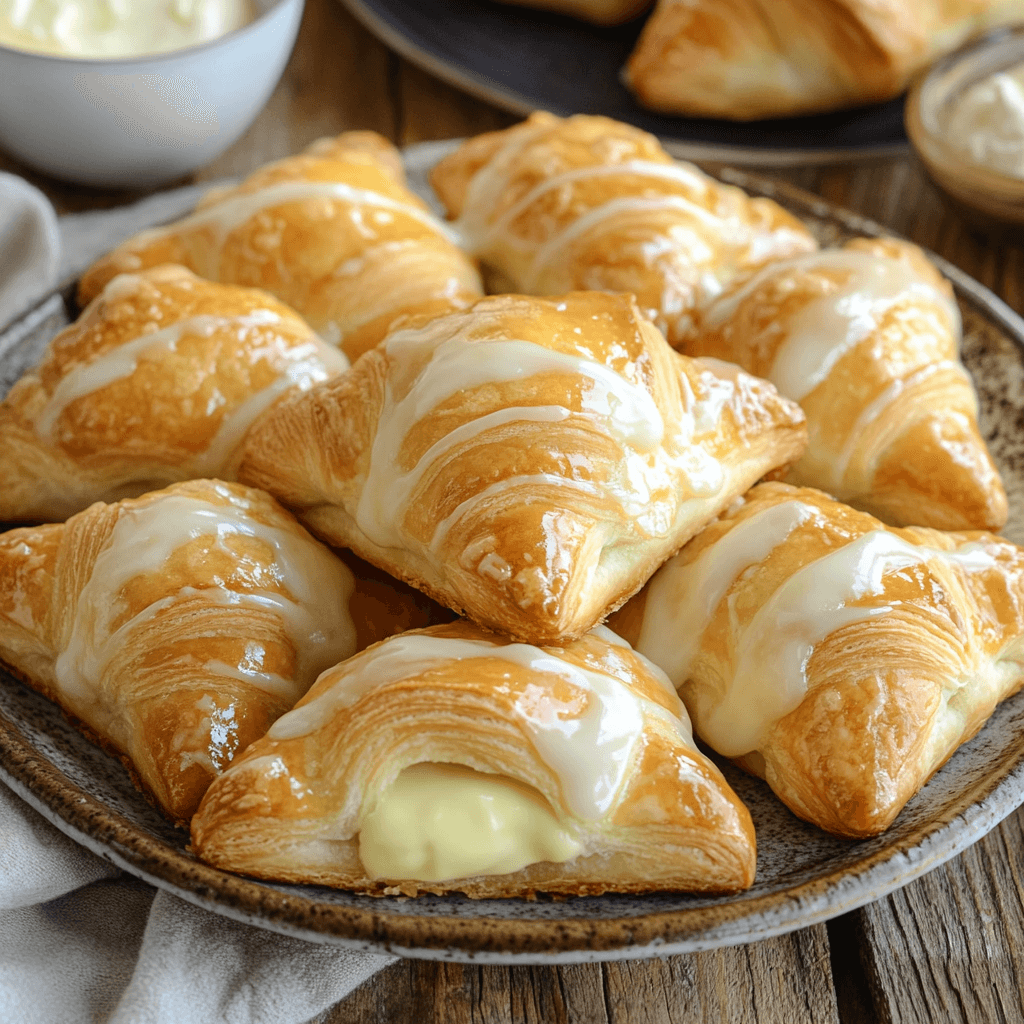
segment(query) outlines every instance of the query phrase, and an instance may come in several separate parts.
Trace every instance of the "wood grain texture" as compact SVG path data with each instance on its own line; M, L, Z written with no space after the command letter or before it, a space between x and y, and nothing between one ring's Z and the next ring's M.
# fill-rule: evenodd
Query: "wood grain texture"
M645 961L551 967L501 967L405 961L394 964L340 1003L324 1018L324 1024L696 1024L707 1021L747 1024L778 1021L787 1024L840 1024L831 978L826 927L818 926L797 933L741 947Z
M894 1024L975 1024L1024 1021L1024 811L1016 812L987 837L959 857L899 891L859 912L860 949L878 1020Z

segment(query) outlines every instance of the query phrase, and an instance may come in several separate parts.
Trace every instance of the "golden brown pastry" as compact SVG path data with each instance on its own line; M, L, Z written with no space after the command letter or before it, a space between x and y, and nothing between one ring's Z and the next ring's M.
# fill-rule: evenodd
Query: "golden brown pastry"
M323 343L295 313L264 292L204 282L182 267L166 266L114 278L78 320L53 339L40 365L17 382L0 407L0 521L59 521L97 501L114 501L183 479L207 476L233 479L243 439L252 422L288 388L304 389L348 367L344 355Z
M169 262L182 264L208 280L263 288L296 309L325 340L341 347L352 360L378 342L395 319L403 315L459 308L482 294L476 269L450 239L447 229L406 186L398 150L373 132L351 132L315 143L303 153L262 167L236 187L209 193L190 217L137 234L98 262L81 277L79 301L88 303L115 274Z
M437 165L430 178L469 250L499 274L503 290L550 296L580 288L634 293L642 309L676 345L692 333L694 313L730 283L746 276L768 261L816 249L815 241L801 223L769 199L750 199L739 189L715 181L691 165L674 162L652 135L606 118L581 115L563 119L539 112L515 127L473 138Z
M474 897L660 890L734 891L751 885L755 868L754 834L748 813L712 763L694 747L686 714L666 677L603 627L566 647L542 648L510 642L469 623L459 622L392 638L323 674L308 695L211 786L192 824L193 848L202 859L219 867L261 877L396 894L460 891Z
M584 20L597 25L619 25L636 17L651 6L652 0L499 0L508 4L542 9Z
M912 76L934 59L986 28L1024 19L1024 0L659 0L622 74L640 104L665 113L744 120L779 117L839 109L888 99L903 91Z
M0 535L0 660L80 723L85 732L123 760L135 779L171 819L187 822L212 778L305 692L321 671L356 651L356 631L348 608L354 589L352 573L266 494L239 485L212 481L192 481L112 505L96 504L62 524L16 529Z
M1001 538L984 532L946 533L924 528L893 529L814 490L772 483L759 486L667 563L611 625L665 671L680 690L700 739L765 780L794 813L836 834L856 838L881 833L936 770L985 723L998 702L1017 690L1024 679L1024 551Z
M800 402L807 416L810 443L802 459L790 469L787 479L796 484L818 487L895 525L925 525L940 529L998 529L1006 523L1008 499L977 426L978 404L972 381L959 359L960 314L950 286L915 245L895 240L855 239L840 250L829 250L773 264L707 309L700 334L685 347L690 355L721 357L773 382L783 395Z
M663 560L762 475L799 457L805 442L800 408L778 396L773 387L719 361L693 361L674 352L628 296L592 292L547 299L503 295L482 300L468 310L395 331L345 373L306 393L285 398L249 432L239 478L272 492L322 538L354 552L484 625L530 643L578 637L639 588Z

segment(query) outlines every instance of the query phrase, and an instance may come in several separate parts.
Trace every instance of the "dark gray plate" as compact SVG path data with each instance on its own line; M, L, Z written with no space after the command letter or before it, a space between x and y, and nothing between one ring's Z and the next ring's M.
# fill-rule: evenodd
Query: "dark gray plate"
M601 114L632 123L662 138L674 155L688 159L767 164L796 163L882 154L906 148L902 99L831 114L744 123L661 115L640 107L619 80L619 73L635 43L646 15L628 24L604 29L562 16L480 0L340 0L367 28L408 60L449 83L522 116L540 108L562 116L577 113Z
M816 923L880 897L965 849L1024 801L1024 693L1005 701L979 735L963 746L910 803L885 835L859 843L836 839L793 817L760 782L724 764L725 776L752 810L759 846L757 878L751 890L728 898L678 895L606 896L558 901L470 900L462 897L372 898L314 886L277 885L240 878L198 863L187 850L187 836L167 823L137 792L120 764L83 739L56 707L10 677L0 674L0 776L62 831L129 872L212 911L266 928L320 942L427 958L488 962L573 962L657 955L752 941ZM983 428L1008 488L1012 516L1005 534L1024 543L1024 354L1024 322L984 288L940 260L956 289L965 322L964 358L979 387ZM70 318L69 293L56 293L0 336L0 395ZM856 234L879 234L880 228L788 187L731 171L729 180L779 201L805 219L823 242L834 243ZM433 144L406 154L414 183L451 144Z

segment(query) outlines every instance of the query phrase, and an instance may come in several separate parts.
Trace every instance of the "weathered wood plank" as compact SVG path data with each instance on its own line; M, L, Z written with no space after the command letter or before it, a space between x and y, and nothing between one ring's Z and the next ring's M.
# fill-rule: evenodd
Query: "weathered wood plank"
M1015 813L983 840L950 863L859 912L864 940L861 951L878 1019L886 1024L979 1024L1024 1021L1024 810Z
M832 983L827 932L823 925L746 946L653 960L553 967L487 967L407 961L392 966L334 1007L324 1024L508 1024L688 1024L709 1021L749 1024L783 1021L787 1024L840 1024L835 993Z

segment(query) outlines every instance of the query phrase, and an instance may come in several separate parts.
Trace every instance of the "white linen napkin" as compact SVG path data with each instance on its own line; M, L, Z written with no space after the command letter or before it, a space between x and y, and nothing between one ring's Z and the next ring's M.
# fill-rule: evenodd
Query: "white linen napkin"
M60 245L60 236L56 215L50 203L40 191L19 177L0 171L0 327L7 323L35 300L53 287L57 280Z
M38 1024L302 1024L315 1018L396 957L348 951L287 937L231 921L135 880L73 842L0 783L0 1021ZM186 213L204 188L186 188L153 196L133 206L65 217L58 223L51 206L39 191L10 175L0 174L0 328L55 283L81 271L95 258L141 227Z

